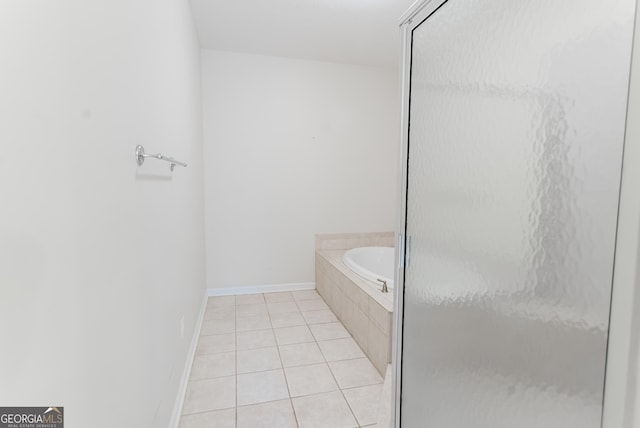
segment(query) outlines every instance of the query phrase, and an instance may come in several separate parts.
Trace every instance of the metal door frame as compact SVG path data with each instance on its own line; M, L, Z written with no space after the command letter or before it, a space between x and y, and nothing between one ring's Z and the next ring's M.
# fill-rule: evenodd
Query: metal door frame
M401 398L402 360L403 307L404 299L404 267L407 260L405 235L406 226L407 181L410 93L412 31L436 10L448 0L417 0L401 18L400 25L402 39L401 74L401 126L398 186L399 190L397 197L397 237L396 254L397 266L394 291L394 331L392 368L393 376L393 398L392 409L393 427L400 428L400 415Z
M640 292L636 294L636 284L640 289L640 118L640 44L640 35L634 24L634 34L632 60L623 155L622 173L615 252L605 379L602 428L633 428L635 422L640 423L640 376ZM410 105L412 31L446 2L456 0L417 0L400 19L400 27L402 42L401 71L401 124L397 206L397 224L396 228L398 239L396 250L397 269L395 274L393 349L393 400L392 411L393 427L400 428L402 364L403 305L404 301L404 267L408 257L405 243L406 220L408 148ZM640 10L636 1L635 23L640 22Z

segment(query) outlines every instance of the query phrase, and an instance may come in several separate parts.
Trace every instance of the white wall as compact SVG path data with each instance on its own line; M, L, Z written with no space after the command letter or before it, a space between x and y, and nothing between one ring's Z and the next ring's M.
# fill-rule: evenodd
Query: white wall
M201 111L199 49L187 0L44 1L7 0L0 3L0 337L0 401L2 405L64 406L68 427L162 427L168 424L198 313L205 291L204 264ZM139 142L151 152L160 151L190 163L170 175L168 165L150 162L138 169L132 153ZM185 334L181 339L180 320L184 314Z
M252 285L309 282L314 278L314 233L389 231L394 229L398 117L397 76L394 70L204 50L202 56L204 109L205 195L207 266L207 284L210 289Z

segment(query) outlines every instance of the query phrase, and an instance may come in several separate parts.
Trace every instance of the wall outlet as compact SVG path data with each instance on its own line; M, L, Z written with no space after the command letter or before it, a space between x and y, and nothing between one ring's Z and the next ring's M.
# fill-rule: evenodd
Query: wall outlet
M184 339L184 316L185 315L181 316L180 325L180 333L181 339Z

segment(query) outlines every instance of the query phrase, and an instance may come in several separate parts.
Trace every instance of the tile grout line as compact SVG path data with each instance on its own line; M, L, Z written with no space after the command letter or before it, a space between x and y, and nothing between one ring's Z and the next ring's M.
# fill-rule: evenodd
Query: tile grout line
M361 426L359 421L356 416L342 389L339 384L327 359L319 345L318 341L316 339L316 344L320 350L322 356L337 387L343 399L347 405L352 416L357 425L357 428ZM340 322L342 326L346 329L341 321ZM324 301L322 297L320 298Z
M268 369L249 372L243 373L241 374L248 374L261 373L265 372L272 371L282 370L284 375L284 370L282 364L282 362L277 345L275 342L275 336L274 329L271 322L271 314L267 311L267 316L269 324L269 327L263 329L242 331L241 333L247 332L264 331L270 331L274 340L275 346L263 346L255 348L249 348L244 351L250 351L262 349L275 348L278 353L278 357L281 365L279 369ZM237 405L236 408L241 407L246 407L279 401L283 399L278 399L276 400L270 400L262 402L255 403L242 406ZM265 306L267 303L263 293L260 293L262 296ZM287 391L290 399L290 394L287 387ZM285 378L285 384L286 382L286 376Z
M293 402L293 398L288 384L288 380L280 352L280 350L275 333L275 329L272 323L272 332L276 346L277 351L280 362L282 369L283 375L285 379L285 384L287 389L288 399L290 405L293 412L295 423L297 428L299 428L299 423L298 419ZM268 310L270 324L271 322L271 314ZM293 295L292 298L293 300ZM296 306L297 308L297 303Z
M314 338L316 345L320 351L320 353L328 369L331 376L334 381L336 386L341 393L351 412L353 417L358 423L357 419L353 413L353 411L350 407L346 399L342 393L339 385L331 368L327 359L322 351L322 349L319 345L318 341L310 326L313 325L308 323L306 319L303 314L304 321L305 319L306 324L311 332L313 338ZM335 314L328 305L322 296L318 293L316 288L316 292L320 298L335 317L338 322L342 323L340 322ZM320 310L324 310L326 309L322 309ZM297 301L296 304L297 306ZM324 324L326 323L321 323Z

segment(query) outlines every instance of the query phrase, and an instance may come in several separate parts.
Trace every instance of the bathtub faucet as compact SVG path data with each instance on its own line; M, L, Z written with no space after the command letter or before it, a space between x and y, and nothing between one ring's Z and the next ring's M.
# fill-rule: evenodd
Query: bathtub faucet
M377 281L382 283L382 290L380 290L384 293L388 293L387 280L377 279Z

